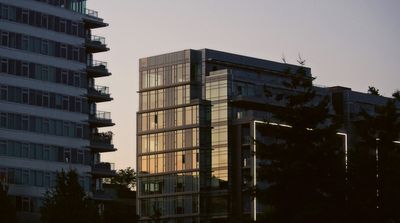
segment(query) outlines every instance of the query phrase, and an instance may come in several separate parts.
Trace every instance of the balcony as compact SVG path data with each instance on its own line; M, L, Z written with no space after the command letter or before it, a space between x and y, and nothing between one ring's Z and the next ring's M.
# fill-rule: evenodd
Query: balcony
M94 114L89 114L89 123L91 127L108 127L116 125L112 122L111 118L111 114L110 112L98 111Z
M98 17L98 13L97 11L86 8L84 14L86 15L84 18L84 20L86 28L92 29L95 28L99 28L108 26L108 24L103 22L105 21L104 20Z
M92 167L92 175L96 177L101 178L112 177L116 175L115 166L115 164L114 163L102 162L100 163L94 164Z
M99 201L109 201L117 199L118 195L116 192L116 191L104 189L102 190L97 190L93 192L93 199Z
M105 42L105 38L103 37L92 35L86 37L85 45L86 47L86 51L89 53L95 53L108 51L109 49L106 44Z
M110 96L109 89L108 87L95 85L96 86L89 86L87 95L88 99L92 102L104 102L113 100L114 99Z
M109 131L109 132L96 133L92 133L90 137L90 143L89 147L91 148L91 151L95 153L112 152L116 151L112 142L113 133Z
M87 75L90 77L96 78L97 77L103 77L111 75L112 74L108 71L107 64L108 63L100 61L92 60L88 60L87 63L87 69L86 67Z

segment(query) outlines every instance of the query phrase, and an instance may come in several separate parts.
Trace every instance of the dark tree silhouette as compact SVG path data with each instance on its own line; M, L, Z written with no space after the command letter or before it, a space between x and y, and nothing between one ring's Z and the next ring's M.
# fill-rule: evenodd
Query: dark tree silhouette
M0 222L15 223L17 222L16 216L16 212L15 208L10 199L8 195L8 190L7 186L0 181Z
M121 169L117 171L117 175L111 178L110 180L110 184L114 184L123 186L130 190L132 190L135 188L136 184L136 174L135 170L130 167L125 168L127 169Z
M354 209L356 214L355 218L366 217L367 222L400 222L400 207L398 203L400 199L400 162L400 145L398 141L400 134L400 111L395 91L393 99L388 99L386 104L382 106L376 106L373 113L365 111L360 112L360 120L356 123L359 140L356 148L350 160L353 166L350 181L353 188L353 196L350 200Z
M265 221L272 222L344 222L345 178L345 165L344 152L341 146L339 136L337 135L339 124L334 116L330 114L329 105L329 98L319 96L312 84L313 78L306 76L303 66L290 76L290 81L282 83L288 89L286 93L275 95L276 100L284 106L272 108L275 121L284 125L265 125L264 131L265 135L269 136L268 140L263 142L257 141L257 156L263 160L258 171L260 177L268 183L267 189L258 189L257 194L266 206ZM288 70L288 75L292 71Z
M63 171L59 173L58 172L56 186L52 190L47 192L44 199L44 203L41 209L41 219L43 223L92 223L99 222L100 218L96 207L92 201L88 197L79 183L78 179L78 175L75 171L71 170L66 173Z
M380 90L372 86L369 86L368 89L368 93L374 95L380 96L379 91Z
M131 203L135 201L136 192L134 190L136 183L136 173L133 168L127 167L129 168L118 170L117 175L107 180L107 184L103 184L105 188L111 188L117 192L117 200L106 202L104 204L105 208L104 209L103 218L105 223L112 222L129 223L138 221L137 216L135 210L131 210L135 207Z

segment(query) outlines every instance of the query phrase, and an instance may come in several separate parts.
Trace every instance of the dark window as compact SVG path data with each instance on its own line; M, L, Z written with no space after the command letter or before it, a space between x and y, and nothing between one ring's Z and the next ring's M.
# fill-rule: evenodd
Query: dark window
M22 63L21 75L25 77L28 77L29 73L29 64L25 62Z
M8 47L9 45L9 33L4 31L2 31L1 34L1 45L4 46Z
M27 10L22 10L22 23L29 24L29 11Z
M59 22L60 26L60 27L59 31L65 33L66 31L66 20L62 19L60 19L60 24Z
M44 14L42 14L41 17L41 25L42 27L47 29L48 25L48 16Z
M8 59L1 59L1 72L4 73L8 73Z
M60 57L67 59L67 45L63 44L60 44Z
M7 100L8 96L7 98L8 93L7 86L3 85L0 85L0 99L3 100Z

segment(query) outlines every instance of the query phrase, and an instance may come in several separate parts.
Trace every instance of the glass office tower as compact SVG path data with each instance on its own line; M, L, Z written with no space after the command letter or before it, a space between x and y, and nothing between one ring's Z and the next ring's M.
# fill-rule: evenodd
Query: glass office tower
M263 87L260 83L265 83L272 79L277 82L282 79L272 72L281 72L291 66L212 50L188 50L140 59L140 104L137 116L137 127L138 211L141 221L150 222L158 218L163 222L223 222L235 220L234 215L242 216L242 161L247 158L237 151L243 150L234 141L238 138L246 138L233 130L238 123L237 118L244 120L244 113L254 110L234 101L237 97L250 96L245 101L254 101L261 105L259 88L250 84L254 82ZM260 111L261 117L266 112ZM258 118L252 115L252 120ZM244 134L251 134L248 130ZM251 122L246 120L246 125ZM249 203L250 197L245 203Z
M92 35L92 29L108 26L99 16L97 12L86 8L86 0L0 0L0 180L9 185L9 193L13 198L22 222L36 222L45 191L54 186L57 171L75 169L80 176L80 183L89 194L95 198L102 189L102 178L115 175L111 163L101 162L100 153L114 151L111 132L100 132L100 128L114 125L108 112L97 111L97 103L112 101L108 87L95 85L95 78L109 76L106 63L94 60L94 54L109 51L103 37Z
M283 85L283 81L289 81L290 75L287 70L297 71L299 66L275 62L228 53L207 49L200 50L187 50L140 59L139 79L140 83L139 94L140 104L137 116L137 168L138 172L137 207L141 222L152 222L158 219L162 222L248 222L257 221L257 216L264 210L257 198L256 188L266 186L265 182L261 182L257 177L257 158L253 138L262 141L269 139L263 130L268 122L276 122L270 112L272 107L279 107L283 105L268 94L293 93ZM345 123L342 130L338 134L345 150L353 139L351 124L357 111L363 107L371 110L371 106L385 103L385 98L352 91L348 88L340 87L315 87L317 99L328 95L331 99L331 112L343 116ZM311 77L311 68L303 67L307 76Z

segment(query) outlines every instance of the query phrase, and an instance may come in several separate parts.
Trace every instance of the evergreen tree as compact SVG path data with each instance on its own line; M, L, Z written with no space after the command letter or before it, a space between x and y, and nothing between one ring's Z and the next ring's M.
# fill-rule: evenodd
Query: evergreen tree
M0 181L0 222L15 223L17 222L16 216L16 212L15 208L10 199L7 193L8 191L7 187Z
M352 207L359 218L368 215L368 222L400 222L400 207L398 203L400 199L400 162L400 145L398 142L400 134L400 111L398 104L397 93L393 93L394 99L388 99L386 104L382 106L375 106L374 112L361 111L359 120L356 124L359 137L358 143L351 161L354 167L354 171L351 175L350 181L354 191L355 196L349 201L352 201Z
M320 97L312 85L313 78L307 76L303 66L294 73L287 72L291 81L282 83L287 89L287 93L275 95L276 100L283 104L283 107L276 107L271 110L277 123L283 125L266 125L262 131L268 136L267 142L257 141L257 156L263 161L257 171L259 176L269 184L265 189L259 189L257 195L266 206L265 222L305 222L309 223L320 222L343 222L345 193L345 161L343 148L337 134L339 125L335 117L330 114L328 96Z
M55 188L46 193L43 206L41 209L41 218L43 223L94 223L100 221L99 215L96 207L92 201L88 198L80 184L79 185L78 174L74 171L70 170L67 173L63 171L58 174Z

